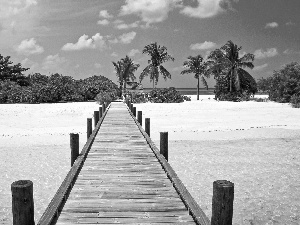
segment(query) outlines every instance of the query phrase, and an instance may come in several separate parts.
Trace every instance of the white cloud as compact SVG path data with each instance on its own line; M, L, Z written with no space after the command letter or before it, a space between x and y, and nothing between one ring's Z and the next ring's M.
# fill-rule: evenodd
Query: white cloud
M134 14L139 16L142 20L142 21L147 23L148 25L152 23L156 23L164 21L168 16L169 11L170 11L181 1L179 0L126 0L125 5L122 6L120 11L120 15L125 15Z
M290 21L286 23L286 26L292 26L296 25L296 24Z
M128 56L133 57L137 54L141 52L137 49L133 49L129 51L131 52L128 53Z
M119 42L124 44L128 44L132 42L132 41L136 36L136 32L132 31L133 32L125 33L119 36Z
M106 19L102 20L98 20L97 24L101 25L105 25L104 26L109 24L110 22Z
M43 52L44 52L44 48L37 44L35 39L33 38L29 39L26 39L22 41L19 45L15 47L15 51L19 54L22 54L27 56L30 55L35 54L39 54Z
M287 49L282 53L288 55L296 54L300 54L300 51L296 51L291 49Z
M30 70L26 72L29 72L36 71L39 65L39 64L27 58L25 58L25 59L21 61L21 63L22 67L29 68L30 68Z
M267 23L265 26L265 28L275 28L279 26L277 22L270 22L272 23Z
M98 63L95 63L94 66L98 69L102 68L103 67L102 64Z
M43 61L42 65L42 69L48 72L54 73L59 72L63 69L62 68L63 66L64 68L67 63L67 61L64 57L60 57L59 54L55 54L57 55L50 55L46 57Z
M253 69L254 71L258 71L262 70L268 66L268 64L266 63L264 64L259 66L255 66Z
M270 48L265 51L262 49L255 50L254 53L256 59L261 59L266 58L273 57L279 54L278 53L278 52L276 48Z
M105 18L106 19L113 18L113 16L109 14L107 10L101 10L99 13L99 17Z
M37 29L38 24L40 16L38 10L37 4L38 4L36 0L0 0L0 47L10 47L18 43L25 38L27 38L33 35L33 31Z
M134 22L130 24L120 23L115 26L116 28L122 30L120 29L124 29L135 28L139 26L139 21L135 21L137 22Z
M190 47L191 50L206 50L211 49L215 47L216 47L216 43L208 41L206 41L202 43L191 44Z
M118 57L118 54L115 52L114 52L110 55L113 57Z
M97 48L102 49L106 46L104 38L99 34L101 33L98 33L96 34L90 38L88 38L88 35L82 35L75 44L71 43L69 43L65 44L62 48L62 50L69 51L87 49L95 49Z
M181 13L190 17L203 18L207 18L215 16L221 13L226 11L228 9L233 10L232 3L232 2L236 2L239 0L196 0L198 4L197 7L188 6L184 6L182 10L180 11Z

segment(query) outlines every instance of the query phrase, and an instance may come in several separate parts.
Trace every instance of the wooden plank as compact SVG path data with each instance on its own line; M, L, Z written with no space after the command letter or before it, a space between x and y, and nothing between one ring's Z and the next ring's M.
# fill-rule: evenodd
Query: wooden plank
M47 225L51 224L53 220L57 215L62 205L66 199L69 192L75 182L76 177L78 174L89 151L91 147L99 129L106 115L108 110L107 110L102 117L98 124L93 131L87 142L68 173L58 190L51 201L43 214L37 224L38 225Z

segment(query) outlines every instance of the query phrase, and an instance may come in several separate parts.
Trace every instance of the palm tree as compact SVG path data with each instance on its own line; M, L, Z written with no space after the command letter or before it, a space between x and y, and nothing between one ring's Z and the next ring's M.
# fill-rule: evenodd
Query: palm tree
M150 73L150 83L152 80L153 84L153 90L158 81L159 75L160 74L162 74L164 79L166 80L167 78L171 79L171 75L164 66L161 65L161 64L170 60L174 61L173 57L167 53L167 48L164 46L157 45L157 42L156 42L145 46L142 52L144 54L148 54L151 58L148 62L149 65L143 70L139 78L141 82L144 78L144 77L149 75Z
M224 74L229 83L229 91L231 94L234 90L239 91L247 90L255 92L256 88L256 83L253 77L246 71L242 68L248 68L253 69L254 67L253 63L254 59L254 55L249 53L246 54L239 58L239 52L243 47L239 47L231 41L228 41L224 46L211 52L208 58L209 59L210 69L217 77Z
M186 69L181 72L182 75L192 73L193 73L196 75L194 76L197 80L197 100L199 100L199 82L201 76L201 80L204 86L208 89L208 86L204 76L208 78L210 74L206 73L207 63L204 61L202 56L200 55L196 55L198 56L190 56L188 57L188 61L184 61L183 65Z
M134 72L138 69L140 65L135 63L134 62L133 60L126 55L126 57L121 59L121 60L116 62L112 62L115 68L116 74L118 78L118 82L120 83L120 88L124 90L126 90L126 83L131 80L132 81L134 81L136 78L134 74Z

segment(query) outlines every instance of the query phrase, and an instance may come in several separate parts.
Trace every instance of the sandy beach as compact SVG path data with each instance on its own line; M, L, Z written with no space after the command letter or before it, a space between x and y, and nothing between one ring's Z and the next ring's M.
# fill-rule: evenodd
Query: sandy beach
M299 183L300 173L300 111L287 104L268 102L219 102L214 100L212 96L201 95L200 100L196 102L196 96L191 96L193 101L176 104L152 103L136 104L137 110L143 111L143 118L149 117L151 121L151 137L159 147L159 131L169 131L169 161L190 192L210 219L211 214L212 184L214 180L228 179L235 184L234 214L234 224L254 225L259 224L300 224L300 187ZM1 201L0 210L0 224L12 224L10 186L12 182L22 179L32 180L34 184L35 216L37 222L58 188L70 168L69 133L80 133L80 150L86 141L86 118L93 116L93 111L98 110L100 106L93 102L82 103L38 104L34 105L22 104L0 105L0 156L2 160L0 167L0 197Z

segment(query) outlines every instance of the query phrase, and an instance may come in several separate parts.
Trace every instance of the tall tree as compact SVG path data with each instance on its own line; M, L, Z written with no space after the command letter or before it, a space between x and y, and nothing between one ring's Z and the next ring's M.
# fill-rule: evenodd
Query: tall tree
M204 58L200 55L196 55L198 56L190 56L188 57L188 61L184 61L183 65L186 69L181 72L182 75L187 74L193 73L195 74L194 76L197 80L197 100L199 100L199 82L201 77L201 80L206 89L208 89L207 81L206 81L204 77L209 77L209 73L206 72L207 64L203 59Z
M121 59L121 60L116 62L112 62L115 68L116 74L118 78L120 85L121 89L127 90L126 89L126 83L131 80L132 81L134 81L136 78L134 74L134 72L138 69L140 65L135 63L134 62L131 58L126 55L126 57Z
M148 54L151 58L148 62L149 65L143 70L139 78L141 82L145 78L143 77L150 75L150 82L153 82L153 90L158 81L159 76L161 73L163 77L166 81L167 78L171 79L171 75L169 71L163 66L161 65L165 62L170 61L168 60L174 61L174 58L170 55L168 54L167 50L168 49L164 46L157 45L157 42L156 42L145 46L142 52L144 54Z
M211 52L209 56L210 64L210 68L214 75L220 76L222 74L225 76L229 84L228 88L230 93L236 91L240 91L247 90L252 92L256 92L256 83L254 79L248 72L243 69L248 68L253 69L254 67L253 63L254 59L254 55L249 53L246 54L239 58L239 52L243 47L239 47L231 41L228 41L224 46Z
M23 68L20 63L13 65L13 62L10 61L10 56L7 56L5 57L0 54L0 81L3 80L8 80L16 82L20 85L23 86L28 85L29 83L27 79L22 73L30 68Z

